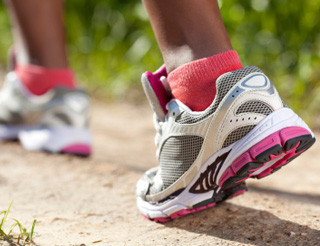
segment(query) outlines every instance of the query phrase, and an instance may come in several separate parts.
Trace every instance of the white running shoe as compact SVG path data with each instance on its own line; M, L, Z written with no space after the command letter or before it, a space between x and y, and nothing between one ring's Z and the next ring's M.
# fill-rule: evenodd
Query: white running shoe
M81 89L71 89L63 87L57 87L40 96L36 96L30 93L17 76L15 72L12 71L7 74L5 83L0 93L0 141L19 139L24 148L31 150L41 150L56 153L65 153L86 156L90 155L91 151L91 136L88 127L89 110L90 104L89 98L85 91Z
M207 109L201 112L191 111L188 107L178 100L169 98L160 79L164 82L166 74L161 70L153 74L147 71L142 77L142 84L155 113L155 124L158 132L156 137L157 153L160 165L146 172L137 184L137 202L138 208L143 215L156 221L163 222L183 215L201 210L214 205L216 201L225 199L231 191L237 194L236 188L242 189L244 181L250 177L262 178L272 173L295 158L312 145L315 141L314 135L307 125L290 109L283 103L271 81L265 76L259 68L251 66L224 74L216 80L216 97Z

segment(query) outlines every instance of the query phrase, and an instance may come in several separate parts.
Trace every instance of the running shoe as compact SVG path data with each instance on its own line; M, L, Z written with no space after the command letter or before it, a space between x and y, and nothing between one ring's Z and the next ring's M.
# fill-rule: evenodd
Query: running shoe
M153 183L151 190L152 189L158 189L155 187L161 183L153 182L154 177L159 174L159 167L148 170L137 185L137 192L138 196L137 200L139 208L145 217L156 221L157 222L165 222L177 217L202 210L215 205L218 203L241 194L242 194L248 190L244 182L240 182L236 185L228 189L221 189L220 187L216 186L213 190L212 196L203 203L203 201L188 207L185 207L173 213L169 216L162 214L156 217L154 216L150 216L139 206L141 197L144 199L149 191L145 191L149 188L149 184ZM154 112L153 117L156 130L155 143L158 149L157 154L159 159L161 142L163 133L163 129L168 113L166 106L172 98L170 90L166 82L166 78L167 74L164 66L155 72L156 73L146 72L142 77L142 84L148 100ZM162 203L173 198L183 191L179 190L161 201ZM176 153L180 155L182 153Z
M56 153L65 153L86 156L90 155L91 151L91 136L88 127L88 123L90 102L87 93L81 89L71 89L63 87L57 87L40 96L32 95L22 83L14 71L12 71L7 74L5 82L0 94L0 141L19 139L24 148L28 150L41 150Z
M165 84L165 71L158 71L154 74L147 72L142 75L142 84L155 113L157 155L160 165L146 172L137 184L137 206L141 213L148 218L161 222L204 209L230 196L230 191L235 194L242 193L243 182L251 177L262 178L281 168L310 147L315 141L314 135L305 122L284 104L273 84L259 68L252 66L221 75L216 82L216 95L214 100L208 108L201 112L194 112L177 99L171 99L168 95ZM158 84L159 79L163 82Z

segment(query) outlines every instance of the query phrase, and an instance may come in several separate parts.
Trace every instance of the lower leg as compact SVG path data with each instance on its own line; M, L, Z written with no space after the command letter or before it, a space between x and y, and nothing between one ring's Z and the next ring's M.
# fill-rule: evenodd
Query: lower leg
M213 0L175 0L143 0L147 10L160 48L169 74L167 80L173 96L178 99L194 111L200 111L204 110L211 104L215 97L216 91L215 81L221 74L242 68L240 60L236 52L232 50L231 44L220 14L217 1Z
M65 44L65 36L63 18L63 0L56 0L52 1L34 0L23 1L19 0L8 0L6 1L12 22L15 47L17 54L17 62L21 65L32 64L41 66L47 68L67 68L68 66Z
M75 84L74 75L72 70L68 68L68 64L65 43L65 36L63 18L63 0L30 0L26 1L16 0L6 0L13 26L14 46L14 50L17 57L16 62L15 71L20 80L30 92L36 95L40 95L55 87L60 86L74 88Z
M219 11L217 1L213 0L175 0L142 0L146 8L160 48L168 71L169 72L182 65L197 59L208 57L232 49L230 41Z

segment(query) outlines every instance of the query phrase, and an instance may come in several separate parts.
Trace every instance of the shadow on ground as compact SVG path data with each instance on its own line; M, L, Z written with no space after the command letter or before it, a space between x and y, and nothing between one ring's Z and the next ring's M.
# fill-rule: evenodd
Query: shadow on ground
M254 185L250 185L249 188L250 192L258 193L261 194L261 193L268 194L276 195L277 196L290 201L296 201L302 203L307 203L316 205L320 206L320 195L316 195L300 193L296 193L285 191L281 191L276 189L264 187L259 187ZM319 217L320 219L320 214ZM320 241L319 244L320 246Z
M166 226L173 228L179 228L187 231L232 241L260 246L269 245L315 245L314 241L320 241L320 231L309 227L281 219L271 213L265 211L249 208L228 203L223 203L207 210L184 217L166 224Z

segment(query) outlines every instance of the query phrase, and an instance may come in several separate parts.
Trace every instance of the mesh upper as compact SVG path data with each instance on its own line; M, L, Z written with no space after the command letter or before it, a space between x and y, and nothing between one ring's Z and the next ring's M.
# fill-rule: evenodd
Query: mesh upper
M168 138L163 144L159 155L160 169L160 173L163 184L162 189L166 189L175 182L187 171L197 158L201 149L204 140L202 137L193 135L188 135L186 136L173 136ZM206 118L215 113L221 102L232 88L242 79L248 75L255 72L262 72L259 68L251 66L228 73L220 76L216 83L217 85L217 92L215 100L212 105L208 107L205 111L198 115L190 115L187 111L183 111L176 119L176 122L183 124L191 124L196 123ZM237 109L236 114L247 112L257 113L265 115L272 113L272 108L265 103L257 100L246 102ZM247 126L240 127L229 134L225 140L222 147L226 147L242 138L256 126L254 125L249 125ZM151 185L149 192L152 194L159 192L156 185Z
M222 148L224 148L237 141L244 137L244 136L252 130L255 126L256 125L250 125L246 126L240 127L229 134L225 140L223 144Z
M256 100L254 101L249 101L244 103L237 109L236 114L247 113L256 113L264 115L266 115L266 116L273 112L272 108L265 103L260 101L256 101Z
M164 187L162 188L167 188L182 176L186 172L196 159L201 149L203 141L203 138L199 136L192 136L177 136L168 138L164 144L161 150L160 156L160 160L161 176L163 181Z
M34 97L29 96L26 92L22 83L14 72L10 72L7 77L4 87L1 91L0 110L0 124L14 125L43 126L48 127L69 126L81 128L86 128L88 125L88 116L90 104L88 95L84 90L76 88L56 87L46 93L45 95Z
M181 113L176 119L176 123L177 122L181 124L192 124L200 121L206 118L215 112L218 107L220 103L232 87L243 78L251 73L256 72L262 72L259 68L252 66L248 66L248 67L225 74L219 77L216 83L217 85L217 92L215 102L204 111L202 115L196 116L191 116L186 112Z

